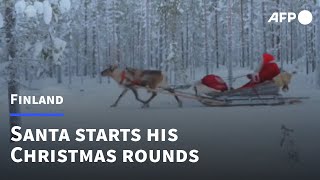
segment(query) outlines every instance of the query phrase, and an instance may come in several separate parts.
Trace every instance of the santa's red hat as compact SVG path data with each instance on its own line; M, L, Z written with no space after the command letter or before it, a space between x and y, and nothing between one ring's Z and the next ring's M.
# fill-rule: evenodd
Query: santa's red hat
M266 53L264 54L263 55L263 63L265 64L269 63L273 61L275 61L275 59L273 55Z

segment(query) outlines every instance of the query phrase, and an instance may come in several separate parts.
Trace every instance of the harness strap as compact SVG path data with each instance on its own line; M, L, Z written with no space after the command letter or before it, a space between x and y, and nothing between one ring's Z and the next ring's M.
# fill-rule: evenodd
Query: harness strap
M121 79L119 83L121 84L119 85L124 85L122 84L126 81L132 84L133 85L140 85L143 83L139 80L131 80L126 77L126 71L124 71L126 70L122 71L121 75Z
M130 81L132 82L132 84L136 85L140 85L138 86L142 85L142 82L139 80Z
M123 72L122 70L120 83L122 85L126 79L126 74L125 69Z

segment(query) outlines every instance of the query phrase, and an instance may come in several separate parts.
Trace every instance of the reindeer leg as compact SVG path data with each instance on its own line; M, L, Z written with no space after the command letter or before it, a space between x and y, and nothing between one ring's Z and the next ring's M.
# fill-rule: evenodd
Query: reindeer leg
M129 87L131 91L132 91L135 96L136 100L144 104L147 102L142 100L139 98L139 96L138 91L134 88L133 87Z
M167 89L167 91L173 94L175 98L178 103L178 106L181 108L183 106L182 102L176 94L175 96L175 90L171 88Z
M113 105L110 106L113 107L117 107L118 104L121 98L127 93L128 89L129 88L125 88L116 101Z
M142 107L143 108L148 108L149 107L149 103L157 96L157 93L156 92L152 92L152 94L150 98L146 101Z

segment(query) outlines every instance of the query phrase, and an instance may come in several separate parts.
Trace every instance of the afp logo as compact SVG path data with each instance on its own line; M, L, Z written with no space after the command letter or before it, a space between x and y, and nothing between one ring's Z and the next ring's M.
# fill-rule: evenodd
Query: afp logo
M313 20L313 16L311 12L307 10L302 10L297 17L296 13L292 12L274 12L268 21L268 23L272 23L273 22L277 23L281 23L285 21L289 23L296 19L298 16L298 21L303 25L307 25L311 23Z

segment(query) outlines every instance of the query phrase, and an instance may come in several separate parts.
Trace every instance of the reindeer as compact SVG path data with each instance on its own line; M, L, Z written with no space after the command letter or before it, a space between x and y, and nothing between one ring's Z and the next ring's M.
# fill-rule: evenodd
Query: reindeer
M182 102L175 93L175 90L169 87L167 82L167 78L161 71L151 70L140 70L132 68L128 68L122 69L116 65L112 65L108 67L108 68L101 72L101 76L106 77L110 77L115 80L118 84L124 88L124 89L118 98L115 102L111 107L117 107L120 100L130 89L135 96L136 100L144 104L143 105L142 108L148 108L150 103L157 95L156 88L160 88L173 94L175 98L178 103L179 107L182 107ZM143 87L147 88L152 94L148 100L144 101L140 99L137 89Z

